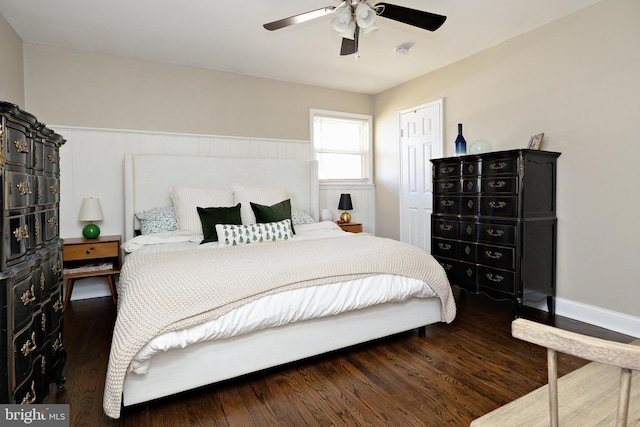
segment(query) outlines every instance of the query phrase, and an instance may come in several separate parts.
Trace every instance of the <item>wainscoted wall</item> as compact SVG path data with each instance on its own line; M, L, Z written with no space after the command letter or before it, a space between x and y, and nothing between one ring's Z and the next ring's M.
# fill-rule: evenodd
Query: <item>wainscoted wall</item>
M86 197L100 197L105 220L98 223L103 235L124 234L124 153L151 154L164 154L308 160L313 158L313 150L309 141L261 139L153 132L84 128L50 125L52 129L64 136L67 141L61 148L61 177L60 228L62 237L80 237L84 224L77 220L82 199ZM375 234L375 193L373 185L356 185L348 186L334 184L320 186L320 209L329 209L336 220L341 213L337 208L340 194L348 192L352 195L354 210L350 211L353 221L362 223L365 232ZM72 300L110 295L106 280L90 278L77 282L74 287ZM194 183L194 186L207 187L207 183Z

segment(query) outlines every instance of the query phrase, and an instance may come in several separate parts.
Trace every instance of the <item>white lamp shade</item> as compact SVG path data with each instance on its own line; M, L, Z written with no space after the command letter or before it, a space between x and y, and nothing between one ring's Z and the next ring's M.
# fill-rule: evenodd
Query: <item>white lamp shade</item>
M99 198L84 198L82 202L78 219L80 221L98 221L103 220L103 215Z

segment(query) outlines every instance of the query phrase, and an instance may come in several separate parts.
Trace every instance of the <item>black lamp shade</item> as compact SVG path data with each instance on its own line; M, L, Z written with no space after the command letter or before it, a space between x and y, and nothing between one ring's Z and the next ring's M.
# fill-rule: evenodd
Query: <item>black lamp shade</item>
M353 208L350 194L346 194L342 193L340 197L338 209L344 211L348 210L352 210Z

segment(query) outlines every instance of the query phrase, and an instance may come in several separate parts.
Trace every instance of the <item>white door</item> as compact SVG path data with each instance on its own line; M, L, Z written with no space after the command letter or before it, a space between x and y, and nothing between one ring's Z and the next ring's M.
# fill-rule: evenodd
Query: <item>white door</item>
M401 140L401 156L400 233L401 241L415 245L431 253L430 237L431 233L432 191L432 176L430 159L442 157L443 149L442 124L442 100L439 100L400 112Z

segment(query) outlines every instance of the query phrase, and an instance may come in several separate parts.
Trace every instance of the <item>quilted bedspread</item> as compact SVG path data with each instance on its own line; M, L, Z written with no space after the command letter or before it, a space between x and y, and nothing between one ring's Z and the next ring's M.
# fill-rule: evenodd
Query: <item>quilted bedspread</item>
M455 303L445 272L435 259L419 248L390 239L381 238L365 234L352 234L343 237L258 244L217 248L201 248L187 251L138 254L128 257L121 272L119 290L118 313L113 336L104 394L103 406L106 414L113 418L119 418L123 385L128 366L137 352L153 338L164 333L187 328L216 318L239 306L265 295L296 288L344 281L381 273L400 275L422 280L432 288L441 301L443 322L452 322L456 313Z

